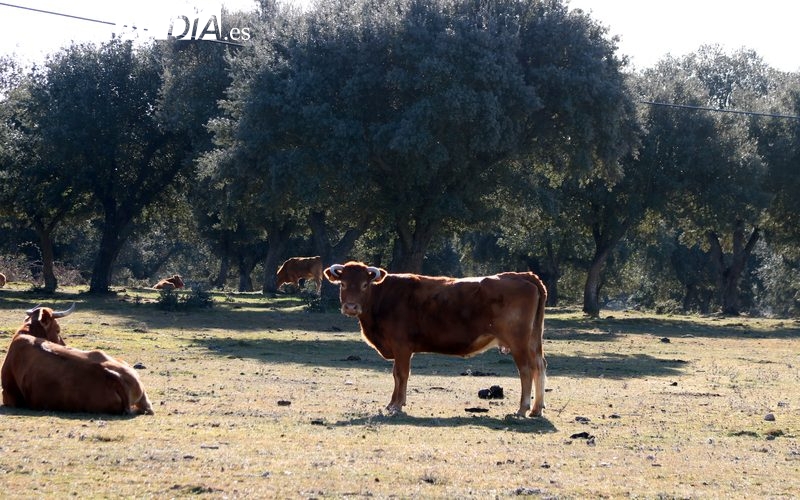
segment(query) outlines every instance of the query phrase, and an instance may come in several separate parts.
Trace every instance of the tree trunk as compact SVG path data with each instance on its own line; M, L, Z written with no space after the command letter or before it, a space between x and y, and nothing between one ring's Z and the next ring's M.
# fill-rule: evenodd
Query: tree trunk
M686 284L684 287L684 295L682 303L682 309L684 313L688 313L691 309L693 303L698 302L697 286L693 284Z
M112 270L120 251L128 236L130 219L119 219L116 215L118 210L113 206L106 205L104 211L104 219L99 250L95 258L89 292L95 294L107 294L110 290Z
M326 222L326 214L322 212L312 212L308 218L308 223L311 230L313 247L316 255L320 255L324 268L336 263L345 263L356 241L365 231L362 227L348 228L337 242L332 242L331 233L328 229ZM324 298L332 301L338 299L338 286L331 285L327 280L323 279L321 294Z
M589 265L584 291L584 297L583 312L593 317L598 317L600 310L599 297L603 282L602 275L605 264L612 251L622 239L631 223L632 219L628 218L616 225L614 229L604 229L600 223L594 224L592 228L592 232L595 245L595 253Z
M44 287L43 291L47 293L53 293L56 291L58 284L54 271L54 244L52 236L53 226L47 227L41 223L35 221L34 226L35 231L39 237L42 263L42 274L44 283Z
M89 293L98 294L106 294L110 292L111 278L112 270L124 240L117 236L117 232L106 226L103 230L100 246L96 257L94 263L90 285Z
M262 294L272 294L277 293L277 270L282 262L293 228L293 223L276 224L272 224L268 229L267 248L266 256L264 260L264 280L262 290Z
M543 260L533 257L525 257L524 260L529 270L537 274L544 284L548 293L546 306L555 307L558 305L558 281L561 275L559 264L552 251L552 245L548 243L548 253Z
M392 262L390 267L393 272L421 273L424 260L427 249L435 233L436 227L434 223L423 224L418 222L412 227L411 222L397 222L396 227L397 238L395 242Z
M326 216L324 212L312 212L308 218L308 223L311 230L313 248L317 255L321 256L324 265L327 266L336 263L342 263L350 253L357 240L366 230L362 227L351 227L347 228L342 236L338 241L334 242L327 227Z
M49 233L45 236L43 235L40 239L42 247L42 260L43 264L42 271L44 283L44 292L51 293L56 291L58 284L54 271L54 256L53 241L51 236Z
M745 230L743 221L737 220L734 226L733 235L733 252L728 266L725 262L725 256L718 235L712 231L707 232L707 237L711 248L710 255L716 276L717 296L722 314L729 315L740 315L740 288L741 278L746 268L747 261L760 237L760 228L754 227L745 243Z
M602 271L609 251L602 251L596 254L591 262L587 273L587 277L585 283L583 299L583 312L592 317L598 317L600 310L600 302L599 297L602 284Z
M238 275L239 273L238 290L240 292L249 292L253 291L252 272L254 266L249 265L241 255L238 261Z
M222 289L224 288L227 281L227 278L230 271L230 256L226 252L220 259L220 265L217 277L213 280L211 284L213 288Z

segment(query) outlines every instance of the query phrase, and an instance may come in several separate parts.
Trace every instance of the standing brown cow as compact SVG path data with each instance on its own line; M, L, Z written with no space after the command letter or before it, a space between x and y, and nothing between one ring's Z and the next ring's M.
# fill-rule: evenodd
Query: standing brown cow
M386 359L393 360L394 391L387 410L398 413L405 404L411 357L415 353L429 352L468 357L496 346L510 351L519 372L522 387L518 415L540 416L544 407L546 364L542 346L544 311L547 294L545 286L535 274L507 272L491 276L459 279L446 277L432 277L413 274L388 274L385 270L356 262L350 262L344 265L334 265L324 271L326 278L334 284L340 284L341 312L348 316L358 318L364 339ZM534 401L531 409L532 386L536 386Z
M74 304L69 310L57 312L45 307L37 307L28 311L26 319L11 341L1 371L3 404L10 407L27 408L35 410L123 414L153 414L153 409L135 370L123 361L115 359L98 350L86 351L66 347L60 335L60 328L57 319L74 312Z
M279 290L283 284L293 284L299 287L301 279L312 279L316 284L317 295L321 295L321 288L323 277L323 268L322 261L320 256L312 257L294 257L287 260L280 266L277 272L277 281L276 285Z

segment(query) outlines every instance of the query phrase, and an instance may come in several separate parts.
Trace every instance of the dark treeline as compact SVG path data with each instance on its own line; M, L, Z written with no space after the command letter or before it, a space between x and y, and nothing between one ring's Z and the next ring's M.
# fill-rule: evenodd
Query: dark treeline
M124 41L64 47L39 67L22 68L16 60L3 60L0 87L0 270L53 292L64 280L85 279L92 293L107 293L111 286L151 283L161 275L179 273L196 285L275 292L275 269L290 255L321 255L326 265L355 258L393 270L462 276L531 268L547 282L551 305L577 302L592 316L611 303L659 310L796 315L800 310L800 120L791 117L800 114L799 75L769 68L757 54L744 48L732 53L711 45L679 58L666 57L653 68L631 70L605 27L559 0L320 0L306 13L264 0L257 14L224 13L222 26L250 27L251 39L241 48L207 42L170 41L135 47ZM716 110L661 106L651 103L672 103ZM748 110L759 114L728 113L724 110Z

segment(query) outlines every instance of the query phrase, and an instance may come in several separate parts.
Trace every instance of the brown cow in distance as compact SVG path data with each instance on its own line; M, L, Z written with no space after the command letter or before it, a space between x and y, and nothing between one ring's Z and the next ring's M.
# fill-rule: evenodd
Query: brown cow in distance
M6 276L2 273L0 273L0 288L4 287L6 285L7 281Z
M176 274L169 278L166 278L159 281L153 286L154 289L158 289L171 290L183 288L185 285L182 279L182 277Z
M317 295L321 295L321 288L323 277L323 268L322 261L320 256L312 257L294 257L287 260L280 266L277 272L277 280L276 287L280 289L283 284L293 284L300 287L300 279L312 279L316 284Z
M388 274L385 270L356 262L350 262L344 265L334 265L324 271L326 278L334 284L340 284L341 312L358 319L364 339L386 359L393 360L394 392L386 409L393 413L400 411L405 404L411 357L416 353L427 352L469 357L495 346L510 351L518 370L521 381L521 395L518 415L540 416L544 407L546 364L542 346L544 311L547 294L544 284L535 274L510 272L484 277L458 279L446 277L432 277L413 274ZM536 386L531 409L532 386Z
M153 414L153 409L135 370L123 361L115 359L98 350L87 351L66 347L60 335L60 328L57 319L70 314L74 309L74 304L69 310L57 312L45 307L37 307L27 312L27 318L12 339L0 372L3 392L3 404L10 407L26 408L34 410L122 414Z

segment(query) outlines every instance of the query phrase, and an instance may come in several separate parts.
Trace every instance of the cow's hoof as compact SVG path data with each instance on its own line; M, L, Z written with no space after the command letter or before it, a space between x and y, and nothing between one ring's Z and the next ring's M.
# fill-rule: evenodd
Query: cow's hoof
M392 405L388 405L386 409L386 415L390 417L398 415L403 415L404 413L401 408Z

